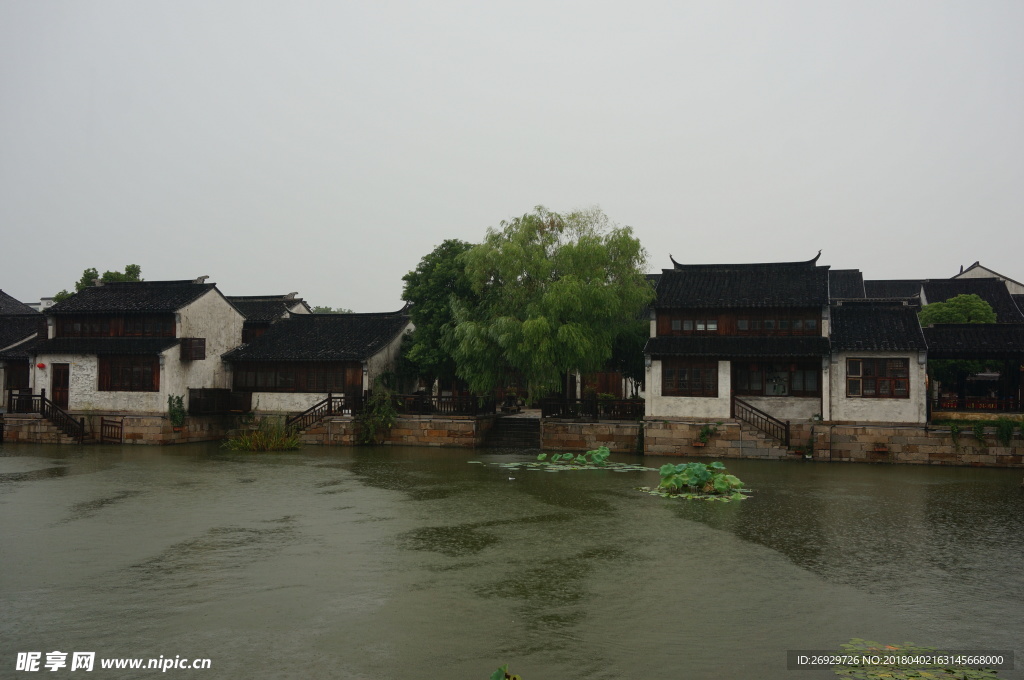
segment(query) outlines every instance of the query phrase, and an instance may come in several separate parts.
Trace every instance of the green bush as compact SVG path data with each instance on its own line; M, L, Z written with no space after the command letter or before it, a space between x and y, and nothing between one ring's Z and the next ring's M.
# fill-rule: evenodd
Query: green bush
M300 448L302 444L300 436L290 428L286 428L282 422L264 418L257 421L256 428L225 441L222 446L230 450L258 452L267 451L294 450Z

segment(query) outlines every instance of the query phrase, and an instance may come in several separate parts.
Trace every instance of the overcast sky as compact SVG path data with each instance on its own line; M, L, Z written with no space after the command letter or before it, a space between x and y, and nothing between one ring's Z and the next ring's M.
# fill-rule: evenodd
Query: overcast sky
M192 278L207 273L228 296L297 292L313 305L344 306L363 313L400 308L403 275L445 238L480 242L488 228L541 204L557 212L598 205L615 222L631 226L649 253L649 272L671 266L668 258L695 263L805 260L824 250L820 264L861 269L867 278L948 278L975 261L1024 281L1024 3L1019 0L609 2L556 0L387 2L211 0L0 0L0 288L28 303L73 285L85 268L118 269L137 262L147 280Z

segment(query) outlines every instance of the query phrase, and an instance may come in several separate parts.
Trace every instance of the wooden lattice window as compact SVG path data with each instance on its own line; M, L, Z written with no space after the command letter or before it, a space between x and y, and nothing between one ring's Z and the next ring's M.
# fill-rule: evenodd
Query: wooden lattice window
M99 356L99 391L159 391L159 379L160 375L159 358L155 356L142 356L129 355L125 356Z
M190 361L205 360L206 356L206 342L205 338L182 338L180 344L181 353L179 358L183 361Z
M680 359L662 359L662 396L718 397L718 361L700 361Z
M847 396L858 398L909 398L909 358L851 358L847 360Z

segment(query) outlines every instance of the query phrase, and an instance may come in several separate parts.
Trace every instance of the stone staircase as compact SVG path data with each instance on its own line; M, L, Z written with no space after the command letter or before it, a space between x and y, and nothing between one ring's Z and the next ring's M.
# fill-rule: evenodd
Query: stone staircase
M523 417L499 417L488 432L482 445L485 448L539 449L541 437L541 422L539 418Z
M762 431L743 421L736 421L739 425L743 437L740 443L741 447L762 450L771 458L791 458L797 455L793 448L788 449L777 439L766 434Z

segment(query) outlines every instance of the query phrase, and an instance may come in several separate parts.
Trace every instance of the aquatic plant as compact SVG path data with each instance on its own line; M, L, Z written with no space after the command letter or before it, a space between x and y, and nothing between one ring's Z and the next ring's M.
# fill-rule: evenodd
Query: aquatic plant
M493 672L488 680L520 680L520 676L512 674L508 671L508 665L505 664Z
M540 453L535 460L501 463L497 466L511 470L519 469L551 472L584 470L607 470L612 472L653 471L653 468L633 464L608 461L611 453L607 446L602 446L597 449L578 454L569 452L552 454ZM469 461L470 463L484 464L480 461Z
M651 490L646 488L641 489L657 495L727 500L740 500L744 498L744 483L736 477L728 473L723 463L717 461L710 463L695 462L676 464L665 464L658 470L661 478L658 488Z
M997 678L996 671L989 668L980 668L974 663L971 668L955 663L928 663L919 661L931 659L955 660L957 655L939 651L934 648L919 646L911 642L905 642L899 645L887 645L854 637L849 643L843 644L835 656L856 657L861 663L832 666L836 676L866 680L909 680L913 678L923 678L967 680L984 680Z
M578 454L567 453L561 454L553 454L550 458L550 463L574 464L601 467L605 467L611 452L606 446L602 446L597 449L588 451L586 453ZM537 456L537 461L544 462L548 460L548 454L542 453Z
M299 434L290 428L286 428L282 422L266 418L256 420L256 428L242 433L223 442L222 446L228 450L257 452L268 451L293 450L301 447L302 443Z

